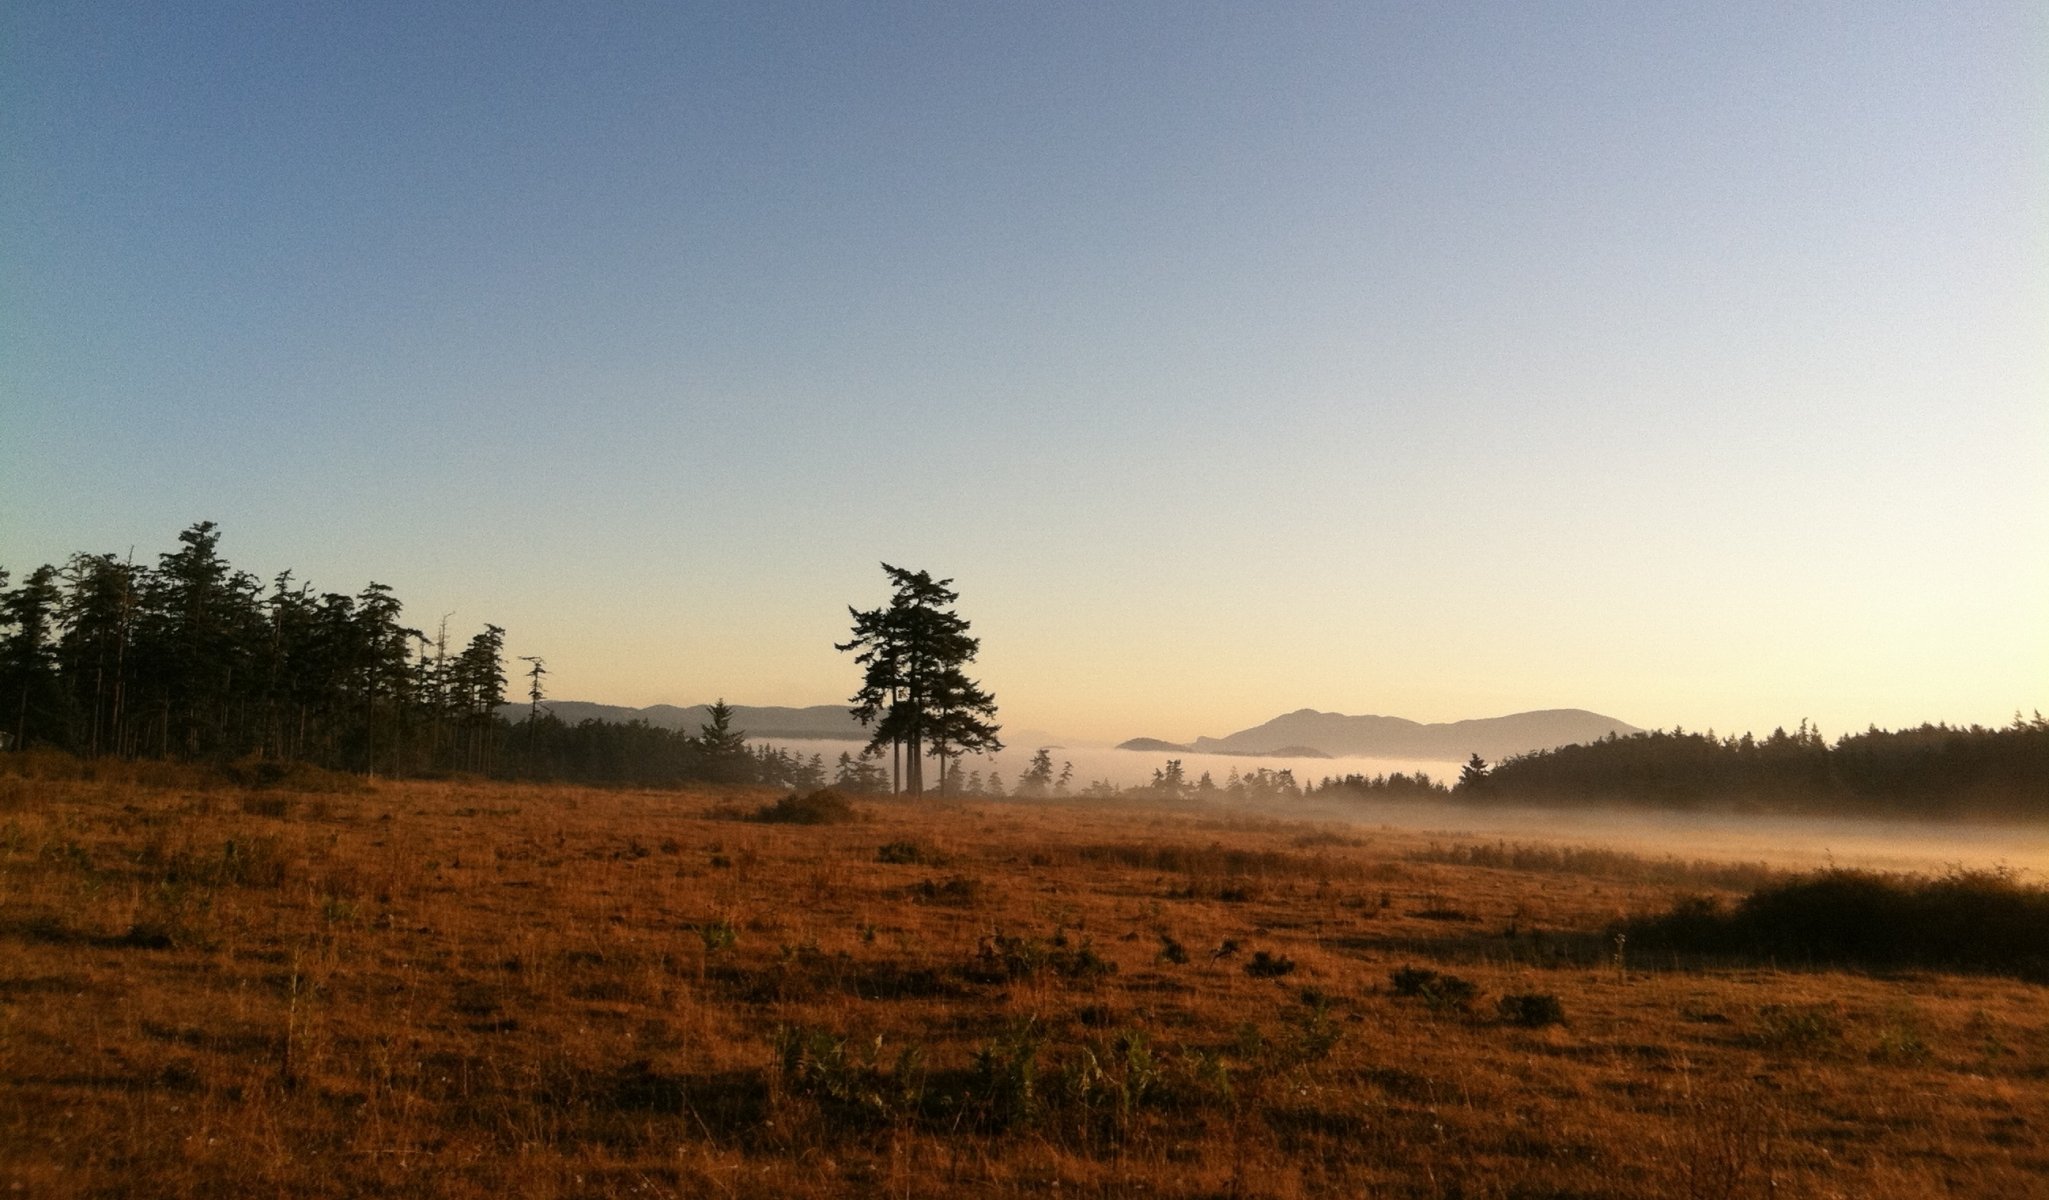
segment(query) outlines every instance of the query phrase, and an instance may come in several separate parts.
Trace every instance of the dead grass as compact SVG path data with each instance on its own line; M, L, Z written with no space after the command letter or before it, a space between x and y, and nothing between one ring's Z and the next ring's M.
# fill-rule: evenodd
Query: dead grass
M874 802L868 821L824 826L718 820L776 800L769 793L601 791L450 782L234 787L172 774L100 777L53 767L0 783L0 1188L31 1196L946 1196L1883 1197L2040 1195L2049 1184L2049 992L2021 981L1926 972L1889 975L1666 961L1605 931L1717 882L1712 865L1641 869L1620 857L1448 852L1402 836L1194 812ZM1471 984L1458 993L1394 983L1404 969Z

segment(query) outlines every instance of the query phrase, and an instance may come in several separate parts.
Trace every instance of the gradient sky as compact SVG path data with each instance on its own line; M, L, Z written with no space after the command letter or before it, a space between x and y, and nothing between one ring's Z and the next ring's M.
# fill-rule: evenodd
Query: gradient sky
M2049 695L2049 8L2017 4L1439 4L5 5L0 18L0 564L20 573L83 549L157 556L194 520L218 520L231 561L264 577L289 567L325 591L390 583L416 625L507 626L510 653L545 655L557 696L623 703L834 703L854 690L845 608L884 600L881 560L955 577L1005 723L1087 738L1221 734L1299 707L1439 720L1584 706L1645 726L1763 730L1812 717L1827 733L1940 719L2001 723Z

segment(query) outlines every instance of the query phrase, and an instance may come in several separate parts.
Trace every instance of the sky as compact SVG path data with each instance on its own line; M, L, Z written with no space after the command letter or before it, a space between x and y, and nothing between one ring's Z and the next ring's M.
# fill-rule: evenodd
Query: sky
M2049 704L2049 15L2041 4L779 4L12 4L0 9L0 565L21 574L81 551L162 555L192 522L216 520L235 566L346 592L386 582L422 628L505 626L510 654L545 656L553 695L612 703L832 704L855 690L846 611L886 600L881 561L953 578L1005 725L1094 739L1220 735L1301 707L1437 721L1579 706L1642 726L1764 730L1810 718L1828 734L1938 720L1997 724Z

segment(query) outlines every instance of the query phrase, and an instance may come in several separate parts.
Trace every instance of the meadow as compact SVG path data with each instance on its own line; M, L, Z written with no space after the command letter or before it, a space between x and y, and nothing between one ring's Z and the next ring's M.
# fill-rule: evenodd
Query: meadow
M0 773L0 1189L28 1196L748 1196L2019 1197L2049 1193L2049 992L2035 975L1686 953L1627 932L1679 904L1724 905L1785 877L1779 866L1661 856L1559 840L1510 843L1192 807L787 797L758 789L614 791L459 780L370 782L309 772L275 778L45 759Z

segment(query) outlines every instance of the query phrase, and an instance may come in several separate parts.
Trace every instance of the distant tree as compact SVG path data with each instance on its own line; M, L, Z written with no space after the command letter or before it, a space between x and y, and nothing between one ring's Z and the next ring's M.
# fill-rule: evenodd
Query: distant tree
M540 707L545 694L541 681L547 672L543 658L536 656L520 656L520 660L530 664L528 672L530 709L528 717L528 754L530 771L537 765L536 753Z
M1054 782L1054 770L1049 748L1042 747L1034 753L1027 768L1019 775L1015 794L1022 797L1043 797L1051 792Z
M1457 784L1458 790L1477 793L1484 787L1490 772L1489 764L1475 751L1462 769Z
M872 726L871 753L891 745L905 751L905 789L915 796L923 793L923 760L928 753L940 760L942 784L950 762L962 754L1001 750L994 699L964 672L979 650L979 640L968 634L969 624L949 607L959 598L949 579L935 580L925 571L914 572L883 564L894 593L888 606L866 611L849 608L853 621L851 640L835 646L843 652L857 652L855 661L865 669L861 687L851 699L853 715L865 726Z
M1066 796L1069 792L1074 772L1072 761L1064 761L1062 767L1055 784L1055 795Z
M1178 799L1185 791L1187 784L1182 761L1177 759L1167 760L1164 768L1155 770L1150 786L1153 791Z
M838 757L832 783L837 789L860 794L871 794L885 791L889 778L880 765L872 760L875 756L865 752L859 756L843 751Z
M702 724L696 741L704 761L706 777L714 781L731 783L750 782L756 773L753 769L754 764L746 744L744 731L732 728L732 709L721 698L708 707L708 721Z

